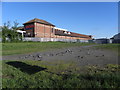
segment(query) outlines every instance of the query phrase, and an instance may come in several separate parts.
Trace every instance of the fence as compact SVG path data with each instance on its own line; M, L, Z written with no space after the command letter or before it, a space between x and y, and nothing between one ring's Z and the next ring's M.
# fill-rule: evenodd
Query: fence
M72 39L68 39L56 38L43 38L31 37L25 37L24 36L23 41L36 41L45 42L52 41L56 41L69 42L88 42L88 40L84 40Z
M2 42L2 38L0 38L0 42Z

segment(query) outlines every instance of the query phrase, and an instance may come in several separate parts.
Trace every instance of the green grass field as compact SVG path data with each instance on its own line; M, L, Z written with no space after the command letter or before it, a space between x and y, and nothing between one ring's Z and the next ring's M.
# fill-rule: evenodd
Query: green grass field
M108 50L118 52L119 57L120 55L120 44L101 44L97 46L95 46L95 48L100 49Z
M104 66L106 67L90 66L84 66L82 67L77 65L77 62L73 61L69 61L57 60L53 62L49 61L45 61L25 60L18 61L14 60L5 60L3 61L2 62L2 87L5 88L120 88L119 84L120 80L120 66L111 64ZM91 44L79 43L72 43L52 42L45 43L36 42L24 42L20 43L3 43L2 46L3 55L8 55L21 54L35 52L42 51L46 51L52 49L69 47L76 46L80 46L89 45ZM104 45L100 45L94 47L104 49L117 51L119 44L106 44Z
M73 61L67 62L59 60L54 62L42 61L35 61L29 60L23 61L19 61L5 60L7 61L3 61L3 69L2 84L3 88L120 88L119 84L120 80L120 66L110 64L103 68L95 66L87 66L83 67L77 66L78 65L74 62Z
M7 55L22 54L35 52L46 51L53 49L56 49L70 47L79 46L92 45L92 43L72 43L58 42L22 42L18 43L4 43L0 44L2 45L2 55ZM120 46L120 44L101 44L99 45L98 43L98 46L94 46L97 48L110 50L114 51L118 51L116 52L120 51L120 50L118 50Z
M47 51L53 49L63 48L68 47L77 46L92 45L88 43L72 43L58 42L22 42L20 43L2 43L2 55L8 55L19 54L32 53L32 52Z
M118 51L119 48L120 50L120 44L101 44L97 46L95 46L96 48L105 49L111 50Z

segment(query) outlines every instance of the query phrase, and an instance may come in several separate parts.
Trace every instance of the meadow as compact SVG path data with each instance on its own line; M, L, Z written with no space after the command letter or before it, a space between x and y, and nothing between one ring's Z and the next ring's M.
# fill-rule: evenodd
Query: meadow
M3 60L2 63L2 87L5 88L120 88L119 81L120 83L120 65L114 64L107 64L107 65L103 67L92 65L83 66L79 66L77 62L73 61L70 61L62 60L59 59L55 61L47 61L27 60ZM94 44L82 43L74 43L54 42L47 42L49 43L43 42L44 43L36 42L24 42L19 43L2 43L2 49L3 55L13 55L29 53L43 51L47 51L53 49L63 48L68 47L81 46L92 45ZM118 51L119 44L102 44L104 45L100 45L94 46L94 48L110 50L111 51Z
M3 67L2 72L3 70L2 83L3 83L2 86L4 88L120 88L119 84L120 80L120 66L116 65L109 64L104 67L92 66L87 66L81 67L76 65L78 64L72 61L68 62L58 60L54 62L46 61L37 61L31 60L21 61L5 60L7 61L3 61Z
M111 51L118 52L119 57L120 55L120 44L102 44L94 47L98 49L102 49L105 50L103 49Z
M94 46L97 48L110 50L117 51L120 49L120 44L100 44L102 45Z
M57 49L69 47L79 46L92 45L88 43L73 43L59 42L21 42L19 43L2 43L2 55L11 55L20 54L31 53L35 52L48 51L53 49Z

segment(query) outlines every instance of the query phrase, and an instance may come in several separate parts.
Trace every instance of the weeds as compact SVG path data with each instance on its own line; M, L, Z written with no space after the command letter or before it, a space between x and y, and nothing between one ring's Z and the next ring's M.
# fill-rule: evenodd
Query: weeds
M58 60L55 62L41 61L31 61L33 60L20 61L18 62L25 63L24 68L27 70L30 68L25 68L25 66L25 65L33 67L31 66L35 66L40 67L47 68L41 71L37 71L36 73L32 74L27 73L23 71L19 68L17 68L12 65L8 64L10 62L15 62L13 61L9 61L5 60L7 61L3 61L3 80L2 78L3 84L3 88L120 88L119 84L120 80L120 75L119 77L120 71L120 66L111 64L107 65L105 66L107 67L89 66L85 66L84 72L79 72L84 68L82 67L78 67L76 63L70 62L58 61ZM112 70L113 68L114 70L114 71ZM77 67L77 71L76 69Z

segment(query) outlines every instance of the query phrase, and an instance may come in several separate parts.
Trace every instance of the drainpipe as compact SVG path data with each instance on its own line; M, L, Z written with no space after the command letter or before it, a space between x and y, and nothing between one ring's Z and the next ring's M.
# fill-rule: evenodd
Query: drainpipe
M36 25L37 25L35 21L33 30L34 34L34 37L36 37L37 33Z
M52 32L52 27L50 25L50 42L51 40L51 32L52 34L51 30Z
M45 24L44 26L44 39L45 37Z

